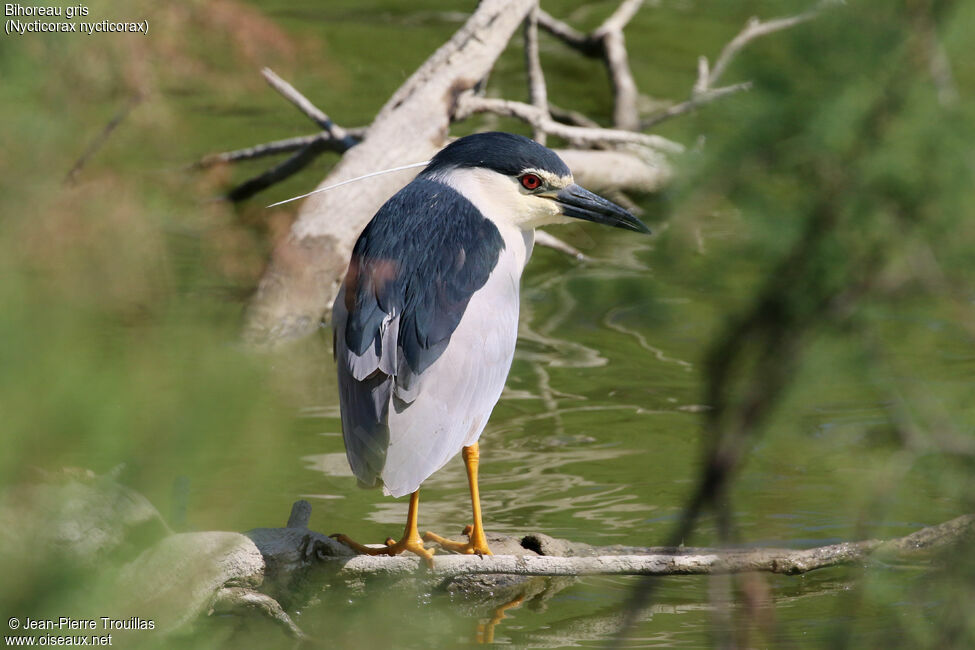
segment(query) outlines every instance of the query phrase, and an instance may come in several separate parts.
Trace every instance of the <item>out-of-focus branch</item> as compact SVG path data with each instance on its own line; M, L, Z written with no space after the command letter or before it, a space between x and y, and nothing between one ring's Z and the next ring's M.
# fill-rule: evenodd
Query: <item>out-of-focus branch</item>
M614 127L623 129L634 130L639 129L638 96L637 87L630 68L623 30L636 13L644 0L625 0L609 18L592 35L603 43L604 59L613 85L615 98L614 111Z
M365 129L346 130L336 124L306 97L270 69L265 68L260 72L269 84L323 130L318 134L277 141L240 150L206 156L197 163L195 167L202 168L216 164L234 162L294 151L293 155L271 168L231 189L226 195L227 199L236 202L242 201L299 172L326 151L345 152L358 144L364 136Z
M476 113L491 113L519 119L552 135L565 139L575 146L592 146L602 144L629 144L640 145L656 150L671 153L681 153L685 149L682 145L657 135L644 134L618 129L592 128L573 126L554 121L547 112L525 103L502 99L479 97L471 93L467 93L459 97L455 118L462 119Z
M73 183L80 172L92 156L99 151L114 131L128 116L131 112L143 99L142 95L138 95L129 99L124 105L103 128L99 133L90 143L72 166L63 181L66 185Z
M547 90L539 56L538 35L538 24L537 19L538 9L537 5L526 19L524 29L524 43L526 71L528 79L530 103L542 112L548 114ZM546 144L546 132L537 126L533 126L533 138L542 145Z
M535 245L547 247L570 256L580 261L588 259L583 253L571 245L547 232L538 229L535 234Z
M578 111L563 108L550 103L548 107L549 113L555 120L566 124L591 128L600 128L600 125L589 117Z
M318 108L290 84L281 78L269 68L265 67L261 72L266 81L277 91L296 106L299 110L317 124L334 139L338 141L344 141L348 148L356 144L345 130L333 122L330 117Z
M538 23L540 27L573 48L588 56L595 56L598 52L598 44L592 40L590 36L576 30L565 22L555 18L540 8L537 13Z
M733 94L750 89L753 85L749 81L716 88L719 81L735 57L744 47L757 38L790 28L814 18L826 2L824 1L812 9L794 16L762 21L756 17L749 18L744 27L722 50L712 67L707 58L701 55L698 60L698 75L692 89L690 98L640 121L640 129L646 129L672 118L691 112L699 107Z
M603 58L614 90L614 126L618 129L636 130L639 126L639 116L637 108L638 91L630 69L623 30L643 4L643 0L624 0L609 18L589 34L584 34L539 9L538 16L539 26L586 56Z
M667 120L693 111L700 107L732 94L751 89L753 83L749 81L718 88L705 90L701 92L695 92L691 98L683 102L671 106L641 121L640 125L643 130Z
M812 19L820 12L820 6L800 14L793 16L763 21L754 16L748 20L744 28L723 49L707 77L705 89L713 87L724 73L736 55L748 44L757 38L787 29Z
M327 149L322 140L316 138L282 162L260 174L238 185L227 193L226 198L231 201L236 202L242 201L279 182L297 173L309 165L322 153Z
M227 164L287 153L299 150L319 141L326 150L342 153L349 148L344 141L338 141L334 139L325 131L314 134L284 139L227 152L206 155L192 166L199 169L207 168L221 164ZM346 129L346 134L358 142L365 131L365 127Z

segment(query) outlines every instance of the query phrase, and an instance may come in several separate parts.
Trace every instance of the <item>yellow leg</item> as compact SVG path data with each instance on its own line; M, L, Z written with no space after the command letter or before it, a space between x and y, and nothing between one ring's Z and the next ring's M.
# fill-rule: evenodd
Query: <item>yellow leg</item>
M468 543L456 542L427 531L423 536L423 541L434 542L446 549L467 554L491 555L484 532L482 521L478 484L479 446L476 442L472 445L464 448L462 453L467 472L472 503L473 517L473 526L467 526L462 533L468 537Z
M411 494L407 520L403 536L399 541L395 541L390 538L386 540L384 549L365 546L354 541L343 534L334 534L330 536L361 554L374 555L395 555L405 551L409 551L424 558L428 566L432 568L434 552L425 548L417 527L419 490Z

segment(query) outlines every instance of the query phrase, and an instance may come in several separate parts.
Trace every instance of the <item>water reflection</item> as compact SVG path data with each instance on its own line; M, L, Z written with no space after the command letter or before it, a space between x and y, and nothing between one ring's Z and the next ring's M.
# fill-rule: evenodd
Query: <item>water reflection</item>
M634 310L618 308L610 311L604 318L602 322L608 328L621 333L632 337L636 340L640 347L649 352L660 362L676 364L680 366L686 371L691 371L694 365L689 362L669 356L661 349L650 344L645 336L640 332L622 325L619 321L624 320L623 315L630 313Z
M564 449L549 447L542 451L520 448L492 450L482 455L483 466L491 470L482 475L482 506L488 518L488 529L498 532L520 534L536 530L549 515L580 520L574 526L607 529L633 529L655 506L639 503L636 495L627 493L626 486L606 487L586 478L579 470L580 465L623 457L633 452L621 449ZM425 526L451 526L459 531L470 517L470 505L467 500L466 475L461 463L454 461L424 482L421 518ZM362 515L365 520L399 527L406 518L407 501L382 497L377 489L374 509ZM354 479L343 452L305 456L306 467L332 477ZM325 495L327 499L340 495Z

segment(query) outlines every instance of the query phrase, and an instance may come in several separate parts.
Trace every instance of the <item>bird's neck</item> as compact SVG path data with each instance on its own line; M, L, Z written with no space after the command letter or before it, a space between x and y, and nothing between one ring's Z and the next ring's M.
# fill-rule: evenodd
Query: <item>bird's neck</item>
M518 275L530 258L534 242L535 224L530 221L516 218L522 206L510 201L509 188L493 186L501 179L498 175L475 169L459 169L430 178L451 187L472 204L482 215L497 227L505 243L506 249L516 256Z
M505 249L511 253L515 258L516 266L519 278L522 271L531 257L534 243L535 232L534 228L525 229L508 223L499 223L495 221L495 224L501 234L505 244Z

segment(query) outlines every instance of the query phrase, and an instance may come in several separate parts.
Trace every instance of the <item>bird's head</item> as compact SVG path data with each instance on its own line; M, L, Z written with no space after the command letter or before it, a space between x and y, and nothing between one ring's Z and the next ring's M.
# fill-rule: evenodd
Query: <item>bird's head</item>
M625 209L577 185L568 167L555 152L523 136L500 132L490 132L471 135L458 139L439 152L420 175L449 185L468 199L487 217L495 221L509 222L523 229L581 219L643 233L650 233L650 229Z

